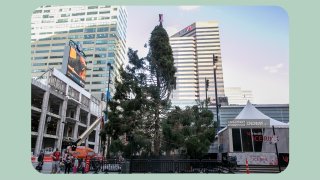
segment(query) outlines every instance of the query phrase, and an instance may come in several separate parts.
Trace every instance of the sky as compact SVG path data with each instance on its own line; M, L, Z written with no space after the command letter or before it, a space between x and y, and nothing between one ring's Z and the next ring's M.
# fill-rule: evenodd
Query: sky
M137 51L140 57L146 56L148 48L144 48L144 44L148 43L151 33L155 26L159 24L158 19L159 14L163 14L163 25L170 36L197 21L219 21L221 48L221 55L225 87L240 87L246 90L251 90L253 94L255 104L289 104L289 19L286 11L279 7L275 6L127 6L128 16L127 39L127 46Z

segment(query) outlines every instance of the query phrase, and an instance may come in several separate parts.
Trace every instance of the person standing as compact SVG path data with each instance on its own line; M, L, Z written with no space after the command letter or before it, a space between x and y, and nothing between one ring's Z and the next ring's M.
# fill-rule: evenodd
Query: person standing
M71 165L71 156L68 152L66 155L65 162L65 174L68 173L69 174L70 173Z
M38 159L38 164L36 168L39 172L41 172L43 164L44 156L43 150L42 149L39 155L37 161Z
M74 158L73 169L73 173L77 173L78 168L79 164L79 162L77 158Z
M53 161L52 164L52 172L50 173L54 173L52 174L59 172L59 162L61 153L59 151L57 147L55 152L53 152L53 154L51 156Z
M83 175L85 173L85 169L86 165L85 159L82 159L81 165L82 173Z

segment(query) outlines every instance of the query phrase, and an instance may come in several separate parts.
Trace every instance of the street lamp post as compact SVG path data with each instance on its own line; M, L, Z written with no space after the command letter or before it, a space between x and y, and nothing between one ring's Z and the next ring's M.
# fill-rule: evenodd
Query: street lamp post
M216 72L217 66L216 67L217 60L218 62L217 55L216 57L213 53L213 57L214 73L214 77L215 93L215 101L216 107L217 123L217 132L216 132L217 134L220 129L220 125L219 110L219 104L218 100L217 87Z
M107 65L109 68L108 83L106 95L106 108L105 112L106 116L105 118L105 122L107 122L108 114L108 108L110 93L110 88L109 90L110 84L110 80L111 82L110 78L111 74L111 70L113 70L113 65L112 67L111 63L107 63ZM110 139L110 138L111 137L106 138L108 139L108 144L107 142L108 147L107 152L107 156L109 156ZM103 158L105 154L105 144L103 147Z

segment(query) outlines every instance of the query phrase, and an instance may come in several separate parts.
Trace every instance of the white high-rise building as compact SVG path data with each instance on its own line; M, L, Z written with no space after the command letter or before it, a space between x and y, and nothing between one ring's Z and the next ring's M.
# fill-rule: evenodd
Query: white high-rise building
M65 44L72 40L82 45L83 50L87 57L86 59L88 68L86 76L86 82L85 89L92 94L99 98L106 88L108 80L108 70L107 63L111 63L114 69L111 73L111 83L115 77L119 76L119 68L124 62L126 54L126 40L127 18L127 13L125 8L120 6L41 6L34 11L32 15L31 26L31 49L32 77L39 77L50 68L61 69ZM114 87L112 82L109 89L112 95L114 92Z
M177 105L182 107L196 105L196 100L205 101L205 78L209 80L208 97L214 105L215 103L214 71L213 60L213 54L218 57L218 62L216 63L217 71L216 69L217 79L217 91L218 97L224 97L224 85L221 58L219 27L217 22L213 21L206 22L196 22L188 26L170 37L170 43L173 51L175 67L177 68L176 77L176 90L173 91L171 101L172 99L172 105Z
M253 96L252 91L248 90L244 90L239 87L226 87L225 90L225 94L228 98L228 103L231 105L244 105L246 104L248 100L253 103L254 101L254 100Z

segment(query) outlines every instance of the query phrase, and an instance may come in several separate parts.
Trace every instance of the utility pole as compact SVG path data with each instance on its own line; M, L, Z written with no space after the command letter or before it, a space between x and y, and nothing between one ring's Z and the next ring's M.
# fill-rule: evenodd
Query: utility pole
M217 60L218 62L217 55L216 57L213 53L213 57L214 73L214 77L215 93L215 101L216 107L217 123L217 132L215 133L218 133L220 129L220 125L219 110L219 104L218 100L217 87L216 72L217 66L216 67Z
M108 116L108 106L110 94L110 88L109 90L111 78L110 80L111 73L111 70L113 70L113 65L112 67L111 63L107 63L107 65L109 68L108 84L107 88L106 97L106 105L105 116L106 114L105 118L105 122L104 124L108 123L107 122ZM107 156L109 156L110 150L109 152L110 142L110 137L108 137L107 140L108 140L107 145L108 146L107 151ZM105 155L105 144L103 147L103 158Z
M206 109L208 109L208 102L207 93L209 85L209 80L208 78L207 80L205 76L205 92L206 97L205 101Z

